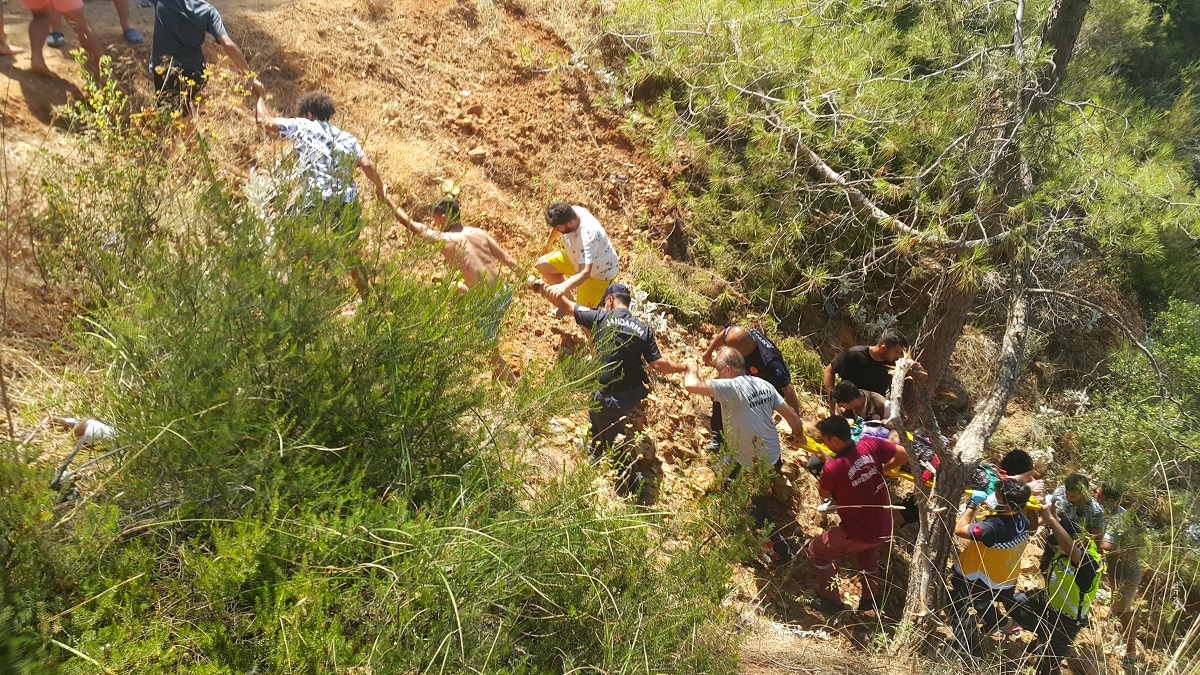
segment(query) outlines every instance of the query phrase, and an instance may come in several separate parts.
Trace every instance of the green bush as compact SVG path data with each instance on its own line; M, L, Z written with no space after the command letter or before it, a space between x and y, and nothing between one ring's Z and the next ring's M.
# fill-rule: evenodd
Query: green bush
M91 289L90 312L70 339L103 367L104 383L93 392L98 411L118 426L121 451L109 469L65 488L55 504L42 476L17 456L0 459L0 478L21 490L0 492L5 606L0 609L0 651L28 673L39 662L61 673L174 673L465 672L560 673L565 671L732 673L737 663L722 602L729 588L730 561L746 552L744 539L732 536L741 504L717 496L703 515L666 519L615 501L588 466L541 485L526 483L523 457L551 417L578 407L594 382L595 368L586 358L566 359L508 390L490 379L485 339L474 323L498 289L480 289L464 295L411 274L427 252L414 248L391 259L362 256L377 281L360 301L348 276L357 267L343 223L293 214L265 221L240 192L213 172L203 146L139 174L159 200L151 212L122 199L82 199L95 185L75 177L133 170L121 162L161 162L152 153L126 152L142 138L94 110L79 121L90 134L69 171L42 177L54 211L54 240L111 242L101 247L59 250L57 273ZM154 236L132 237L125 224L136 215Z
M812 392L820 392L824 384L824 376L825 366L819 354L808 347L803 338L792 336L775 340L791 372L793 382L797 388Z

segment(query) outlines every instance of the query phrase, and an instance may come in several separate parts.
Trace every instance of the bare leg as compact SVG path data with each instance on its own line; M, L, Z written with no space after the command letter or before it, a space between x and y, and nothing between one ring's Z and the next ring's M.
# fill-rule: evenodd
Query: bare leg
M142 34L130 25L128 0L113 0L118 16L124 38L130 44L141 44L144 40Z
M565 276L549 263L538 263L536 267L548 284L551 285L561 283L565 280Z
M99 75L100 60L104 53L102 48L82 9L64 14L65 18L74 31L81 45L88 54L90 63L88 64L95 74Z
M517 376L513 373L497 347L490 356L490 361L493 366L495 377L507 383L511 386L516 384L518 380Z
M62 20L60 14L52 8L47 8L45 11L47 12L50 18L52 32L62 32Z
M13 55L23 51L21 48L15 47L8 44L4 28L3 11L0 11L0 55Z
M130 29L128 0L112 0L117 13L120 25L123 31Z
M53 76L54 74L46 65L43 52L46 39L51 31L51 17L44 11L34 11L29 26L29 33L31 49L31 71L42 75Z

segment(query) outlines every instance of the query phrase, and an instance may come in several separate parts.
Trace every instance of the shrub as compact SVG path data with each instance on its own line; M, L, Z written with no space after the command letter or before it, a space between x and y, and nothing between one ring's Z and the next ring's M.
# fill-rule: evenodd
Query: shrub
M122 149L140 142L117 126L111 135L90 135L69 171L43 177L61 240L114 242L77 256L65 250L57 273L83 282L94 294L72 340L105 367L106 382L93 393L98 407L119 429L117 464L93 480L83 476L53 504L39 474L16 459L2 459L0 479L23 489L0 493L0 521L10 548L2 553L5 606L0 612L0 647L27 670L50 649L60 672L314 673L356 668L380 672L733 672L735 660L722 601L729 585L730 559L745 552L732 527L722 512L669 520L696 523L689 529L611 499L592 468L569 471L547 485L527 485L521 458L551 415L579 406L596 373L588 359L566 359L507 392L489 378L485 340L473 321L490 305L493 288L461 294L410 273L424 252L415 248L392 259L354 259L343 223L297 213L267 220L212 169L203 145L139 174L158 199L149 217L134 201L97 199L99 213L83 212L81 190L97 187L75 177L133 170L120 163L165 161ZM368 296L358 301L348 273L362 263L377 277ZM134 237L123 227L132 216L147 216L154 236ZM108 118L93 109L80 128L94 129Z

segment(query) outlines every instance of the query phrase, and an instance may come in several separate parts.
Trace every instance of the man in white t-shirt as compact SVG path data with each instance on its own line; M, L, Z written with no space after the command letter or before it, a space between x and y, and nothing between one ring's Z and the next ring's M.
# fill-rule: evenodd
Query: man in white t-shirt
M549 285L546 291L551 297L572 299L579 304L594 309L598 307L608 286L618 275L620 268L618 256L604 228L587 209L558 200L547 208L545 216L551 232L542 251L543 255L537 262L537 268ZM565 251L552 251L554 243L561 237Z
M778 474L782 469L781 444L772 413L779 412L791 428L793 439L802 444L805 440L802 422L797 412L787 404L777 390L765 380L747 374L744 356L736 350L727 346L718 351L714 363L719 379L702 380L696 363L689 363L684 380L684 387L689 393L707 396L721 404L725 442L735 464L726 481L735 480L744 467L750 466L758 456ZM768 517L765 494L752 497L751 514L757 527L761 527ZM791 548L780 534L776 534L769 541L776 555L771 558L777 562L785 562L791 558Z
M385 185L356 137L332 125L329 121L336 111L331 97L323 92L310 92L299 100L297 116L293 118L273 117L269 112L261 93L256 104L256 122L269 133L292 142L297 154L297 166L303 182L304 194L292 207L303 213L321 213L328 216L336 233L347 238L347 243L352 246L359 237L361 209L354 177L355 166L375 185L377 197L395 212L398 205L387 195ZM365 295L367 288L366 274L360 261L352 267L351 273L360 294Z

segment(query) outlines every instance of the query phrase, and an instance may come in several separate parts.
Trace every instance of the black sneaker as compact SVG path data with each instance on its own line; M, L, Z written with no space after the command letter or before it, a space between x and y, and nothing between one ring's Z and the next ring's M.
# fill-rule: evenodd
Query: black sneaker
M850 610L849 606L842 602L830 599L824 596L818 595L816 599L810 603L811 606L826 614L833 614Z
M882 598L864 594L860 599L856 611L861 612L875 611L881 613Z

